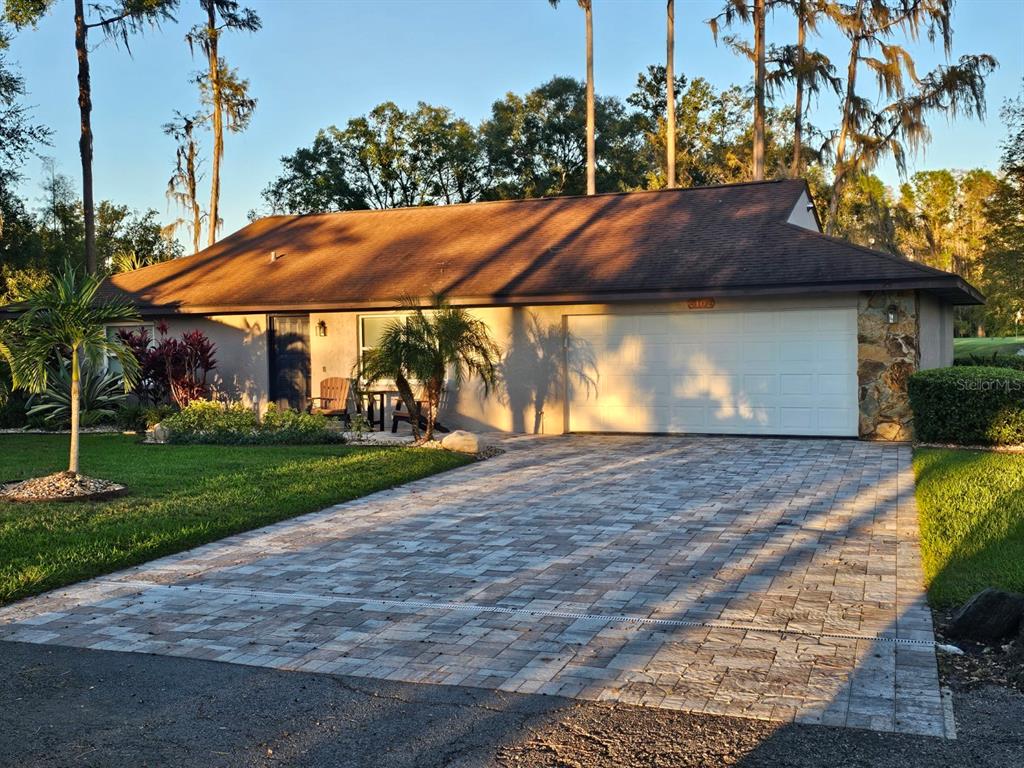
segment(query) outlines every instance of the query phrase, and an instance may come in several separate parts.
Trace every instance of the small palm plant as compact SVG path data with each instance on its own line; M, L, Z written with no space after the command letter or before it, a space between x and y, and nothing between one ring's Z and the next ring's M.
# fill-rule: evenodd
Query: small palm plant
M408 300L402 303L410 310L409 316L393 322L386 328L377 347L367 352L362 359L362 377L368 383L384 380L392 380L409 412L414 437L419 438L421 417L425 425L421 439L428 441L432 439L446 379L449 370L456 385L475 375L481 379L486 395L496 384L500 351L490 336L486 324L462 308L451 306L442 296L436 296L428 312ZM421 389L427 412L421 414L419 401L413 389L414 381Z
M70 414L71 428L68 472L77 474L79 470L79 447L81 367L84 357L97 365L102 355L113 355L121 364L124 390L128 392L139 375L139 364L127 346L119 340L107 338L107 325L139 320L133 306L121 301L97 301L96 296L102 280L66 263L64 268L43 285L29 290L24 300L24 312L15 322L13 338L8 350L14 386L35 393L46 392L52 362L60 357L70 358Z

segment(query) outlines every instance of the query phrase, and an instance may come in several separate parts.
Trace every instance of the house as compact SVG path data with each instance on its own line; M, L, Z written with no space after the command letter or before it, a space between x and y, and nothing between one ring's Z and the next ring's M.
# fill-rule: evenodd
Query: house
M399 298L442 294L485 320L504 353L502 390L486 399L475 381L447 393L443 418L465 428L527 432L635 432L858 436L875 439L906 439L911 428L905 381L915 370L952 364L953 306L981 303L981 295L958 276L823 235L804 181L786 180L698 188L260 219L193 256L113 276L103 290L132 300L148 323L163 319L175 332L200 327L219 345L218 393L260 405L283 400L301 408L326 377L351 376L363 351L374 346L384 327L399 316Z

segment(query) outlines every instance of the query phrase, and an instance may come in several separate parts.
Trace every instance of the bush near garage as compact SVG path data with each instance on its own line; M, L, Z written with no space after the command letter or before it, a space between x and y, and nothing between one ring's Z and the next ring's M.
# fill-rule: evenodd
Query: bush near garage
M956 366L949 368L924 370L911 376L908 385L908 393L913 411L916 436L920 441L966 445L1024 445L1024 371L990 366Z
M184 444L266 445L283 444L310 444L343 442L340 433L329 429L327 418L321 414L303 413L270 405L261 420L255 410L240 403L227 404L197 399L178 412L164 419L161 424L168 432L168 443Z

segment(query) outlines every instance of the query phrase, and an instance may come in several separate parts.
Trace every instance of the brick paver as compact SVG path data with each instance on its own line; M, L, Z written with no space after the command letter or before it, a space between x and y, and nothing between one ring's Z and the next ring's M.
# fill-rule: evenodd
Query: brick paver
M930 615L924 603L909 448L838 440L576 436L511 442L507 453L495 459L228 539L0 609L0 639L174 655L279 668L567 696L710 713L944 735Z

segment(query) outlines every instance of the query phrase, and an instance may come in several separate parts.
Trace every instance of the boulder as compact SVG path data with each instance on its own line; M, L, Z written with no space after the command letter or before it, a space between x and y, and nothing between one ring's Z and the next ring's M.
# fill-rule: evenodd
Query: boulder
M170 430L160 422L152 428L150 436L150 441L154 443L164 444L169 442L170 434Z
M444 436L441 440L441 446L445 449L456 452L471 454L477 454L484 450L486 443L479 435L463 430L456 430Z
M987 588L976 594L954 613L947 630L947 634L952 637L985 642L999 641L1016 635L1024 624L1024 594L1008 592L991 588Z

